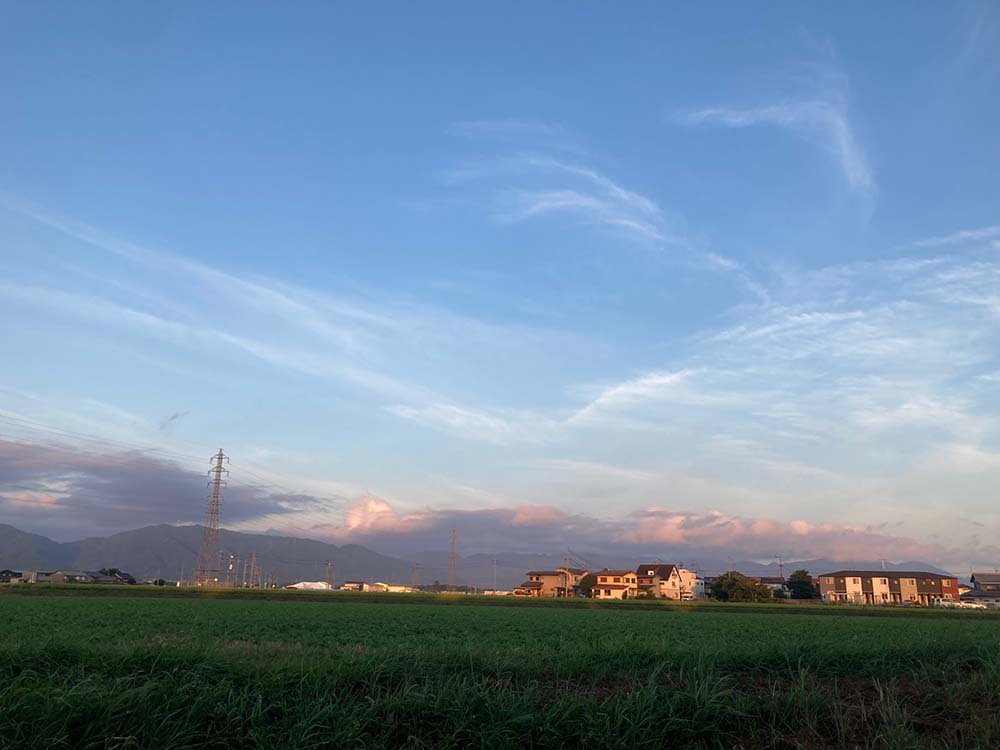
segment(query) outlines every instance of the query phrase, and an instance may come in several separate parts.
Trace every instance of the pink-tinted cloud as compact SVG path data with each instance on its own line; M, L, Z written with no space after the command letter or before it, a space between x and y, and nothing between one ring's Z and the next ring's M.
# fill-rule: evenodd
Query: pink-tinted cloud
M785 520L653 507L618 517L604 518L566 512L552 503L472 510L437 508L402 511L387 500L370 493L350 503L342 515L327 502L311 496L276 495L257 488L231 485L223 504L223 525L233 528L271 530L338 543L358 543L398 557L417 551L448 549L451 529L457 530L461 554L508 552L561 554L569 547L598 560L616 555L660 557L664 559L761 559L781 553L789 559L827 558L846 561L887 559L936 561L990 559L991 550L954 549L872 528L798 520ZM67 539L103 534L156 523L199 522L204 518L204 476L144 453L100 454L63 446L40 446L0 440L0 520L29 530Z
M627 520L627 528L616 536L617 541L642 545L663 544L723 549L750 556L771 555L779 552L789 556L824 557L841 560L860 559L913 559L917 558L938 559L950 552L944 547L910 538L875 532L861 527L828 523L813 523L803 520L784 522L773 519L739 517L716 512L700 513L651 508L630 515Z
M552 506L520 506L512 509L512 515L509 519L508 526L531 526L563 523L568 516L561 510Z
M419 512L400 514L385 500L370 493L361 499L349 505L341 524L321 524L311 527L331 539L355 539L384 534L409 534L425 530L433 524L432 514Z

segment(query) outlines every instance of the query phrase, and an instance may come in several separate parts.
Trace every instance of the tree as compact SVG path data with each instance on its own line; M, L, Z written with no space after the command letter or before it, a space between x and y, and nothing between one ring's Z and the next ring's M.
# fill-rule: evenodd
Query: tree
M812 577L807 570L799 569L790 574L787 581L787 587L791 594L791 598L796 599L809 599L816 598L817 594L816 589L812 581Z
M592 597L592 590L597 581L597 574L589 573L581 578L578 584L578 587L582 595L589 598Z
M773 597L773 593L768 587L753 579L734 571L730 571L716 578L711 587L712 596L720 601L743 602L751 602L768 601Z

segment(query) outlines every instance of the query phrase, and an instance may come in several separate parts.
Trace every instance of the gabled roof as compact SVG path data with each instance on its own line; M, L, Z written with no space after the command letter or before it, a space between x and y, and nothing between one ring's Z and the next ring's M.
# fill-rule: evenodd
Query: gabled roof
M539 576L561 576L564 574L562 572L554 570L542 570L538 571L529 571L525 574L532 577L532 575Z
M597 572L596 575L601 576L622 576L635 575L635 572L631 570L610 570L606 569Z
M637 575L647 575L647 571L653 571L652 575L656 575L662 578L669 578L675 570L677 566L670 564L652 563L654 564L644 564L637 567L636 572Z
M526 589L533 588L542 588L542 583L534 581L525 581L516 588Z
M820 574L823 577L868 577L891 578L912 578L935 579L954 579L954 576L922 571L868 570L841 570L833 572Z

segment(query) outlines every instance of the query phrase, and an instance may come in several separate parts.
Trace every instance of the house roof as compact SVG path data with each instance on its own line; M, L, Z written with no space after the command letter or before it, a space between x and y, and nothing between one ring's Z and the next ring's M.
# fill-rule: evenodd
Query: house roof
M868 570L842 570L833 572L820 574L823 577L868 577L891 578L913 578L936 579L954 579L955 576L941 574L924 571Z
M526 575L531 576L533 575L538 576L560 576L564 575L562 571L548 570L541 570L537 571L527 571Z
M1000 573L992 572L994 573L986 572L981 573L977 572L973 572L971 579L973 582L986 583L1000 583Z
M784 578L777 576L763 576L758 578L759 582L766 585L783 585L787 582Z
M599 589L603 589L624 590L630 588L629 586L621 584L600 584L596 587Z
M662 578L669 578L673 573L677 566L670 564L652 563L654 564L645 564L638 566L635 572L638 575L646 575L648 571L653 571L653 575L657 575Z
M597 575L602 576L620 576L635 575L635 572L631 570L610 570L606 569L597 572Z
M541 582L531 581L525 581L516 588L526 589L533 588L541 588L542 586Z
M559 572L564 571L572 575L581 576L587 574L588 570L580 568L562 567L558 569Z

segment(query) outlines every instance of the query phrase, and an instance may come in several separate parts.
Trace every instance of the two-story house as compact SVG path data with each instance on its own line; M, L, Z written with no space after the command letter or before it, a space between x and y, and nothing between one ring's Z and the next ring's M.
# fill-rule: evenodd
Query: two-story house
M637 596L639 592L637 572L629 570L610 570L606 569L596 573L597 580L592 589L593 597L600 599L625 599Z
M677 565L656 563L637 566L636 575L639 592L658 598L665 598L677 600L689 600L694 598L697 587L697 575Z
M514 589L515 595L539 597L566 597L579 596L579 584L582 578L587 575L587 571L580 568L561 567L551 570L527 571L527 580Z

